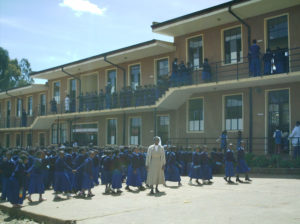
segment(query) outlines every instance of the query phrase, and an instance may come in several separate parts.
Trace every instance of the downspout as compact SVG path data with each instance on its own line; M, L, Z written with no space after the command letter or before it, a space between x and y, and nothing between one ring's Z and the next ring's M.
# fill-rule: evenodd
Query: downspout
M122 67L108 60L107 61L107 57L108 56L104 55L104 61L115 67L120 69L121 71L122 69L123 75L123 85L125 89L126 87L126 69L125 69ZM126 115L124 111L123 118L123 141L122 141L124 146L125 146L126 140Z
M249 147L249 152L252 153L253 129L253 100L252 93L253 95L252 87L249 87ZM244 25L247 27L248 33L248 40L247 38L248 44L248 50L250 49L251 43L251 27L242 19L234 13L231 9L231 4L228 9L228 12Z
M125 89L126 86L126 69L125 69L122 67L118 65L113 63L113 62L107 60L107 56L105 54L104 56L104 61L110 64L115 67L120 69L121 71L122 69L123 75L123 85Z

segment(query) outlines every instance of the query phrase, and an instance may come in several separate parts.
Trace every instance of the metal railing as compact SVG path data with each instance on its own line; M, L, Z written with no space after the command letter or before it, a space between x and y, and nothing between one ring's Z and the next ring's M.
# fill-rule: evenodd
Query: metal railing
M139 86L135 89L128 87L118 92L110 93L106 94L105 91L83 93L79 96L75 98L69 98L67 106L64 99L61 98L59 103L47 102L47 105L37 105L34 110L31 116L27 115L26 122L22 121L22 117L13 116L0 118L0 127L3 128L15 127L30 126L37 116L44 116L48 115L88 111L120 108L146 106L154 105L165 93L170 87L176 88L182 86L195 85L203 83L209 83L230 80L238 80L244 78L250 79L254 76L266 76L292 72L300 71L300 47L280 51L283 56L281 68L282 69L278 70L279 66L276 57L276 52L271 53L272 55L268 65L261 54L259 61L260 70L255 75L251 69L250 58L246 57L235 60L231 60L229 64L224 61L208 62L210 69L209 74L203 74L204 71L201 67L196 69L187 68L183 71L179 68L178 73L171 72L163 77L158 77L157 85Z

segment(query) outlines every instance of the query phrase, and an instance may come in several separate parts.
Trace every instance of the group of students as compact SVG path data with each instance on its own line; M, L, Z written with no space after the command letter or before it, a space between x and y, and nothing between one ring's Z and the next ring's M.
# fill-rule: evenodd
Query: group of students
M100 184L105 185L105 194L120 194L123 184L126 184L125 190L132 191L131 187L136 187L139 191L146 190L145 186L147 178L146 159L147 153L146 147L129 147L103 148L105 149L85 147L77 148L69 147L63 148L35 149L23 150L19 149L9 150L2 149L0 160L1 188L2 192L1 197L2 200L8 200L15 207L20 207L27 195L29 202L32 202L31 194L39 194L39 201L46 200L42 197L46 189L54 189L55 200L61 199L59 193L63 193L70 199L72 192L77 197L93 197L92 188ZM194 178L197 184L201 184L198 180L202 180L204 184L211 184L212 175L225 163L226 182L232 183L230 177L234 176L235 171L233 167L234 160L233 151L229 148L225 154L214 151L209 154L206 146L200 147L196 147L194 151L190 150L178 149L173 146L165 147L165 154L166 162L164 169L165 181L177 182L181 187L181 176L189 176L191 182ZM249 169L245 163L243 145L238 150L236 173L248 173ZM246 175L246 180L249 180L248 175ZM240 181L238 174L237 181Z
M257 44L257 42L255 39L251 42L253 43L250 48L248 55L248 59L250 74L255 77L261 75L261 61L260 59L262 59L264 66L263 71L264 75L277 74L283 73L289 71L288 62L288 57L287 50L277 47L276 50L271 51L270 48L267 49L265 54L261 57L260 48Z

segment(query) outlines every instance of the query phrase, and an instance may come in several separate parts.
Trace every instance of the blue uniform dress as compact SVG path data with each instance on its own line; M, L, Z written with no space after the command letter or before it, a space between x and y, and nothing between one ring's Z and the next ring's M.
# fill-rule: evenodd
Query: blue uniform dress
M177 159L179 163L181 166L180 171L180 175L182 176L186 175L185 171L186 169L186 165L184 159L184 153L181 149L180 151L178 151L177 155Z
M71 171L73 169L66 164L64 159L62 158L57 158L55 165L54 182L53 187L55 192L67 192L72 190L71 184L68 174L67 176L67 171Z
M25 181L26 173L24 164L19 161L16 161L14 170L11 175L8 181L8 189L7 193L8 201L12 204L22 204L24 199L26 195L24 185L25 185Z
M206 152L202 152L200 155L200 161L201 167L202 179L204 180L208 180L212 179L212 171L209 161L208 153Z
M260 52L260 48L257 44L253 44L250 48L251 54L251 68L252 74L254 77L259 76L260 76L260 62L259 58Z
M83 171L83 170L82 169L80 170L79 171L75 173L74 178L74 186L73 186L75 191L80 191L82 188ZM84 163L85 159L85 155L79 153L76 157L74 161L74 163L73 167L78 167L82 164Z
M99 185L99 178L100 166L100 162L99 155L95 155L95 157L93 159L93 181L95 185Z
M130 156L129 154L130 162L128 166L128 171L126 185L129 186L139 187L142 186L142 182L140 170L139 156L137 153L132 153Z
M227 135L223 133L220 137L221 141L221 143L220 147L223 151L225 153L226 148L227 150Z
M250 169L247 165L245 161L245 154L244 149L245 148L242 147L238 148L237 153L237 161L236 172L239 173L247 173L251 170Z
M8 185L9 179L13 172L15 168L15 166L12 160L11 159L3 158L0 168L2 172L2 192L1 199L3 200L7 200L8 195L7 194L9 187L8 189Z
M114 189L118 189L122 188L122 179L121 164L120 162L121 160L119 155L114 155L112 158L112 170L113 168L112 175L112 188Z
M166 172L165 179L166 181L179 182L181 181L179 168L177 163L176 158L175 152L169 152L169 154L167 158L166 165Z
M146 164L146 155L143 153L138 153L139 157L139 167L141 175L141 181L144 182L146 181L147 177L147 172L145 164Z
M29 194L35 194L35 193L39 194L43 194L45 190L44 182L43 177L42 163L42 159L40 159L36 158L34 161L32 166L27 171L30 175L30 177L28 191Z
M102 185L111 184L112 182L112 158L109 156L103 156L101 164L102 164L101 175L101 183Z
M67 165L71 168L73 169L74 168L73 165L73 156L70 154L66 153L64 157L64 160ZM72 171L72 170L67 169L66 172L67 175L71 184L71 188L73 189L74 185L74 180L75 176L73 172Z
M276 130L274 134L275 134L275 144L281 144L282 138L282 132L280 130Z
M234 166L233 164L235 160L234 158L234 154L233 154L232 150L228 149L226 153L225 154L225 176L227 177L231 177L235 175L234 170Z
M201 166L200 161L201 163L201 153L199 152L194 152L192 156L192 165L189 173L189 177L193 179L202 179Z
M77 172L81 172L82 169L81 189L90 189L94 187L93 180L93 162L92 158L88 157L89 158L86 158L84 162L78 167L76 169Z
M202 76L202 80L206 82L206 81L210 81L211 79L211 69L209 64L207 63L209 62L204 62L203 65Z

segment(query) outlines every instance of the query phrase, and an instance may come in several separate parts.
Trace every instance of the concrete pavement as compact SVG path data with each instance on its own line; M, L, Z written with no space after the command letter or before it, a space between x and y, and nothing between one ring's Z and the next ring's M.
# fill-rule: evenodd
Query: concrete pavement
M120 196L104 195L104 186L98 186L93 189L94 197L90 199L82 199L72 198L69 200L57 201L53 201L53 191L47 191L45 195L47 201L40 203L34 203L30 205L26 199L20 213L34 214L30 217L38 220L43 220L49 223L62 223L66 222L71 223L89 224L108 223L112 224L117 223L127 224L128 223L142 223L140 224L161 223L187 224L194 223L233 223L244 223L248 224L255 223L273 224L300 223L300 180L296 178L272 178L266 177L258 178L254 178L252 183L232 185L225 183L222 177L215 177L212 185L197 186L196 184L190 185L187 176L182 179L183 187L177 187L177 183L167 182L168 187L159 186L162 193L152 196L148 196L149 190L138 192L137 191L129 192L125 191L123 186L123 192ZM12 205L3 202L0 206L8 209ZM39 195L33 195L33 200L37 200ZM12 214L17 210L9 209Z

